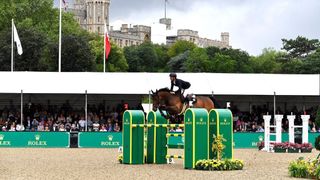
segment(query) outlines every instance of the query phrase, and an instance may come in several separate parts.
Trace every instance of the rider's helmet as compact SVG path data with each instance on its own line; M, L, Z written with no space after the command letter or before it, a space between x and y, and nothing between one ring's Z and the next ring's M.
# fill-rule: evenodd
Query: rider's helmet
M175 77L176 78L177 77L176 73L170 73L169 77L170 76L171 77Z

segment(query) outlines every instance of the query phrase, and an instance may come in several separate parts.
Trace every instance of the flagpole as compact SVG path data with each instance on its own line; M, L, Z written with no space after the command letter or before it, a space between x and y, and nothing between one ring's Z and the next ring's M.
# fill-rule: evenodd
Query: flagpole
M105 64L106 58L106 31L107 33L106 28L106 22L104 25L104 40L103 38L104 44L104 51L103 55L104 53L103 60L103 70L104 68L103 72L106 72L106 62Z
M62 13L62 0L60 0L59 7L60 5L59 20L59 48L58 63L58 72L61 72L61 29Z
M12 44L11 49L12 47L11 52L11 72L13 72L13 54L14 56L13 52L13 48L14 38L14 32L13 31L14 27L13 29L14 22L12 18L12 41L11 42Z

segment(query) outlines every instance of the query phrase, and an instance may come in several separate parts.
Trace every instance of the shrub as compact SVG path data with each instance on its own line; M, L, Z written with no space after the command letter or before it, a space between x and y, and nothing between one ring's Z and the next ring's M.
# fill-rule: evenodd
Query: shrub
M220 171L229 170L242 170L244 166L243 162L244 161L235 159L231 160L227 159L228 160L223 160L211 159L209 160L200 160L196 162L196 164L195 169L200 170Z

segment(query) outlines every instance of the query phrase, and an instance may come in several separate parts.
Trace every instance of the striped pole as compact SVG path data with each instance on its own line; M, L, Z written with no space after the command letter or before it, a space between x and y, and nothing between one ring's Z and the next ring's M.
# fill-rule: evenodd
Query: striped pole
M145 128L156 127L161 127L165 128L172 127L184 127L184 124L132 124L132 128L141 127Z

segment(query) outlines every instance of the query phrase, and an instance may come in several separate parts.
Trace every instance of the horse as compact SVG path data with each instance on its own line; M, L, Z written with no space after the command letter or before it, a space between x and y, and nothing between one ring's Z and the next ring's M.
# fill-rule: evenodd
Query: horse
M158 108L160 112L165 118L170 118L171 120L180 116L183 116L184 111L188 108L189 108L189 104L187 103L185 104L181 97L181 94L172 94L168 88L164 88L160 89L155 92L152 91L153 108L153 111L156 111ZM212 101L209 97L203 96L196 96L195 102L194 102L192 107L195 108L204 108L208 110L208 112L215 107L214 104L213 99ZM161 111L165 110L167 114L165 114Z

